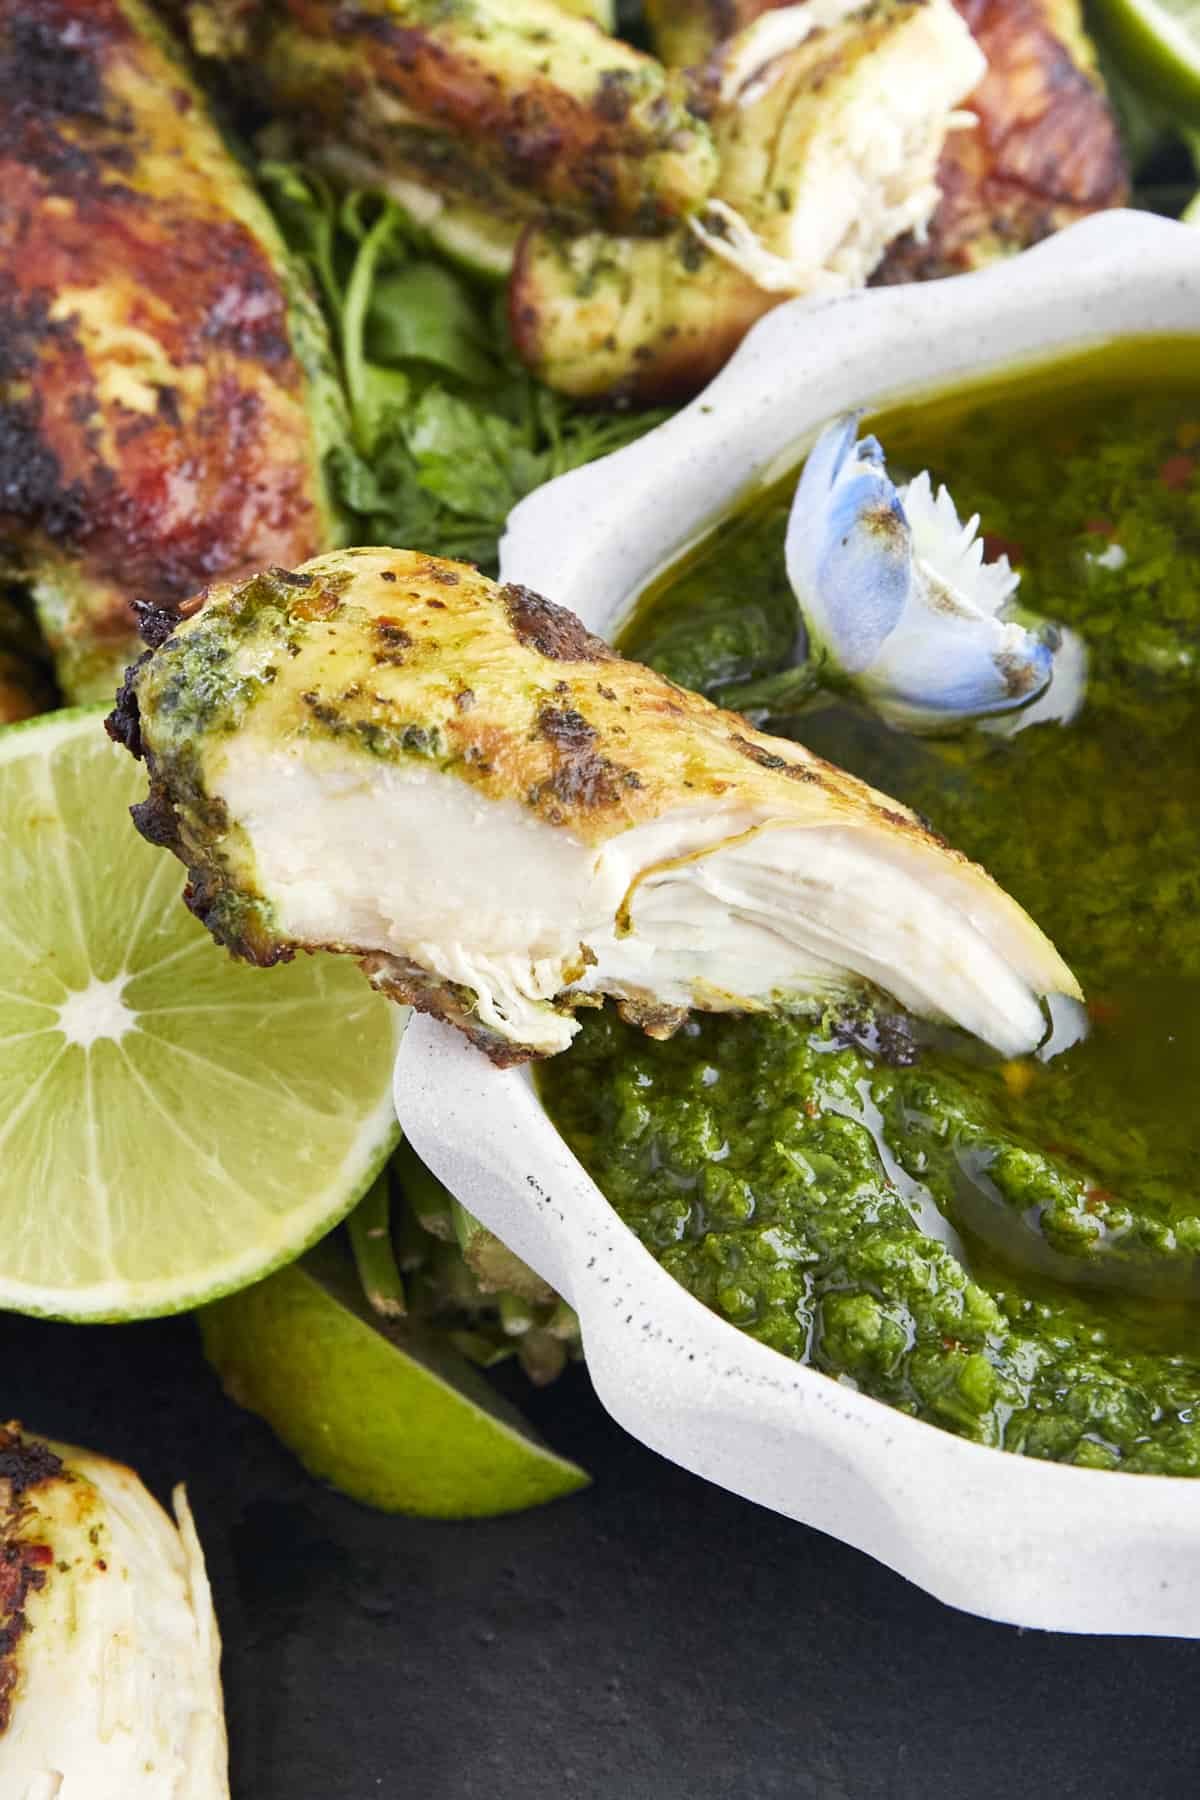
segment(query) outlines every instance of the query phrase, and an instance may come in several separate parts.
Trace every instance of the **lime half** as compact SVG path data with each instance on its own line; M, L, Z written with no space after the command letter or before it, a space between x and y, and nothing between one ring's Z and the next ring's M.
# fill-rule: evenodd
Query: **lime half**
M483 1517L518 1511L567 1495L588 1484L586 1473L544 1445L480 1374L438 1339L403 1320L385 1321L367 1308L348 1261L332 1243L321 1245L300 1263L200 1312L206 1352L232 1400L263 1417L309 1471L355 1499L383 1510L444 1518Z
M0 729L0 1308L80 1320L123 1319L174 1312L251 1282L298 1254L344 1216L370 1183L396 1140L389 1081L404 1014L374 993L351 964L314 956L265 972L232 962L181 904L181 865L136 836L127 808L145 795L145 773L103 732L103 709L78 709Z
M1100 28L1116 52L1125 73L1149 99L1179 110L1194 123L1200 123L1200 0L1099 0L1097 11Z

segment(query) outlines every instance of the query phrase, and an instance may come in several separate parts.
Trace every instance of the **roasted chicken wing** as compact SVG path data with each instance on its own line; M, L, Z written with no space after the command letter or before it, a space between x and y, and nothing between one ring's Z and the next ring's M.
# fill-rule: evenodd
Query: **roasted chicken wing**
M705 197L715 176L715 155L707 129L694 110L688 79L599 29L591 20L551 0L478 0L433 7L425 0L367 0L350 7L333 0L193 0L188 9L193 41L202 53L222 57L242 87L256 94L317 156L354 181L379 184L424 217L438 203L475 210L490 239L507 221L512 243L520 223L548 207L575 220L638 232L663 230Z
M936 838L913 814L792 742L774 739L639 665L620 659L568 612L521 587L500 588L469 567L403 551L359 548L218 589L130 673L109 730L148 763L151 796L133 814L144 836L173 850L189 868L188 903L221 943L260 965L318 946L357 955L381 990L454 1021L502 1064L558 1052L572 1040L575 1008L609 994L653 1034L666 1035L690 1008L724 1011L819 1007L825 997L873 983L918 1012L948 1018L1010 1054L1034 1047L1045 1033L1041 996L1078 989L1045 936L984 872Z
M0 562L5 576L30 586L68 698L111 694L136 643L133 600L169 606L209 580L275 561L298 561L337 540L320 470L326 432L341 404L315 305L295 276L269 217L222 140L171 44L138 0L0 0L0 70L6 126L0 146Z

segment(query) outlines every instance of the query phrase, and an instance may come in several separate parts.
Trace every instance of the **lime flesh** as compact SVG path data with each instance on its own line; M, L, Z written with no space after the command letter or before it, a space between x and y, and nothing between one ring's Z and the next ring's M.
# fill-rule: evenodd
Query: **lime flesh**
M184 874L175 858L142 842L128 818L128 807L145 796L146 774L103 733L103 709L76 709L0 730L0 1308L80 1320L136 1318L178 1311L253 1281L296 1256L343 1217L372 1180L396 1140L389 1078L405 1015L372 992L352 963L314 956L264 972L234 963L180 903Z
M1098 25L1118 55L1125 73L1149 99L1179 110L1192 124L1200 124L1200 0L1101 0L1097 7Z
M443 1518L485 1517L522 1510L572 1493L588 1483L585 1471L546 1448L474 1368L404 1321L383 1321L364 1305L350 1266L330 1243L263 1282L204 1309L199 1316L207 1353L231 1398L264 1418L310 1472L357 1500L385 1511Z

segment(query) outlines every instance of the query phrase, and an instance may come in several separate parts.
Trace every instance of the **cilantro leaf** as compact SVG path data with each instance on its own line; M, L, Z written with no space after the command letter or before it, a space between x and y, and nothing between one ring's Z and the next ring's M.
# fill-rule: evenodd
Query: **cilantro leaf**
M289 245L313 269L329 318L350 404L354 438L331 455L329 473L336 497L355 517L365 539L472 561L492 571L508 512L543 482L627 444L667 416L664 412L587 412L533 380L512 356L502 307L491 292L436 256L419 227L394 203L362 190L338 202L322 181L291 164L269 163L259 171Z

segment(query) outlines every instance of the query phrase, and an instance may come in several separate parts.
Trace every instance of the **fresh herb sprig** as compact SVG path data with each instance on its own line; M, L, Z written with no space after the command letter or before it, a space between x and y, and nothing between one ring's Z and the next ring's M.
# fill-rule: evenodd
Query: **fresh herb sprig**
M478 1367L491 1368L514 1357L534 1385L548 1385L583 1354L578 1317L550 1286L448 1192L406 1142L347 1221L352 1252L365 1297L374 1311L389 1320L406 1316Z
M587 412L534 380L517 363L508 340L501 292L433 254L419 229L394 203L363 190L338 199L318 177L291 164L266 163L260 174L291 247L309 262L329 317L350 405L353 439L332 453L330 473L336 496L360 521L362 538L467 560L494 572L504 520L520 499L551 478L624 446L666 416L663 412Z

